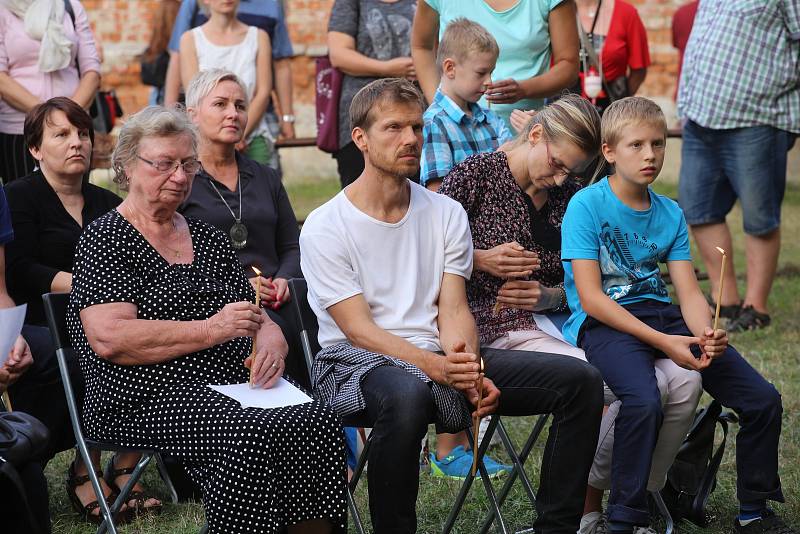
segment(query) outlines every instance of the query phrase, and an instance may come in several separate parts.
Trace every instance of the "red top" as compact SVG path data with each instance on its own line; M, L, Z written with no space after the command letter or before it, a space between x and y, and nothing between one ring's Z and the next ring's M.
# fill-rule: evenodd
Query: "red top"
M610 81L627 74L627 68L633 70L647 68L651 63L648 46L646 31L635 7L621 0L616 0L611 19L608 32L601 53L604 78Z
M677 75L677 79L679 80L685 50L693 26L693 22L699 5L699 1L693 1L679 8L675 13L672 20L672 38L673 46L679 50L679 59ZM677 85L675 91L675 99L677 99Z

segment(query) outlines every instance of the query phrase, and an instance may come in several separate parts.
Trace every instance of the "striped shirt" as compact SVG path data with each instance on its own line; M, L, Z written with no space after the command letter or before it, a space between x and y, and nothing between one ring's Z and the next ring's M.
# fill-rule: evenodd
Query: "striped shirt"
M485 152L493 152L503 143L512 139L513 135L500 117L490 110L481 108L477 103L469 103L471 116L466 113L450 98L437 89L434 100L424 114L423 143L420 179L423 186L430 180L443 179L455 165L472 155Z
M765 125L800 134L800 0L703 0L699 6L685 54L680 83L678 109L679 115L707 128L726 129Z

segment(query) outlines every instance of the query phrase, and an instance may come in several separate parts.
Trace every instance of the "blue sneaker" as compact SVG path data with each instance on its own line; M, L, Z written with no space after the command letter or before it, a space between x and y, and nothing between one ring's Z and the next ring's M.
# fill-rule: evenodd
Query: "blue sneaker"
M435 453L431 452L429 455L431 468L431 472L433 476L457 479L461 480L465 479L471 470L473 458L471 451L466 451L463 446L458 446L451 451L450 454L441 460L437 460ZM511 466L500 464L487 455L484 455L483 462L490 478L495 478L511 471ZM481 477L480 472L476 471L476 477Z

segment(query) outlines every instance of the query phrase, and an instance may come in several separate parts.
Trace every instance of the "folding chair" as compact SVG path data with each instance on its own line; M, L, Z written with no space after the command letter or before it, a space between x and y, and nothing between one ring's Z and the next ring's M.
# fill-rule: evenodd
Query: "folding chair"
M80 412L76 402L70 378L67 359L73 351L67 334L66 317L69 293L49 293L42 296L48 323L55 347L72 426L80 456L87 467L93 465L89 456L89 449L109 450L116 452L134 452L143 454L128 481L120 491L119 495L110 508L106 501L97 476L93 469L88 469L88 475L100 506L100 510L103 520L97 530L97 534L103 534L107 530L112 534L118 533L114 518L151 460L155 458L159 473L166 485L173 503L179 502L177 495L158 451L151 449L134 449L120 446L112 443L93 440L84 437L81 426Z
M505 534L511 533L500 509L516 479L520 478L532 505L535 505L535 492L524 470L524 464L544 426L547 416L543 414L538 420L520 453L517 453L499 416L493 416L478 450L478 467L486 494L491 504L490 514L485 523L482 532L487 532L496 517L499 529ZM318 328L317 319L307 302L307 285L305 279L295 278L288 281L292 304L298 322L303 350L310 376L315 355L319 352L320 348L317 338ZM499 495L495 492L483 462L483 458L496 428L513 464L513 468ZM358 533L363 534L365 530L355 503L353 494L365 466L371 441L367 440L348 488L348 504ZM443 529L444 534L449 533L453 527L474 479L470 472L463 482L457 498ZM343 423L347 426L361 426L358 421L351 421L346 418ZM467 435L472 441L472 434L468 428Z

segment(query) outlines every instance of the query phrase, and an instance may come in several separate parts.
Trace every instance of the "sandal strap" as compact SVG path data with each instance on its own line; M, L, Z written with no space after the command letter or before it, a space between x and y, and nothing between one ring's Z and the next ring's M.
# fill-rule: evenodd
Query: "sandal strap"
M84 484L90 481L91 479L88 473L85 475L77 475L74 468L74 464L75 463L71 464L68 472L68 476L67 483L70 487L75 488ZM97 476L98 480L103 478L103 475L100 470L96 470L95 475Z
M127 467L123 468L115 468L110 471L110 476L115 479L120 476L133 474L135 467Z

